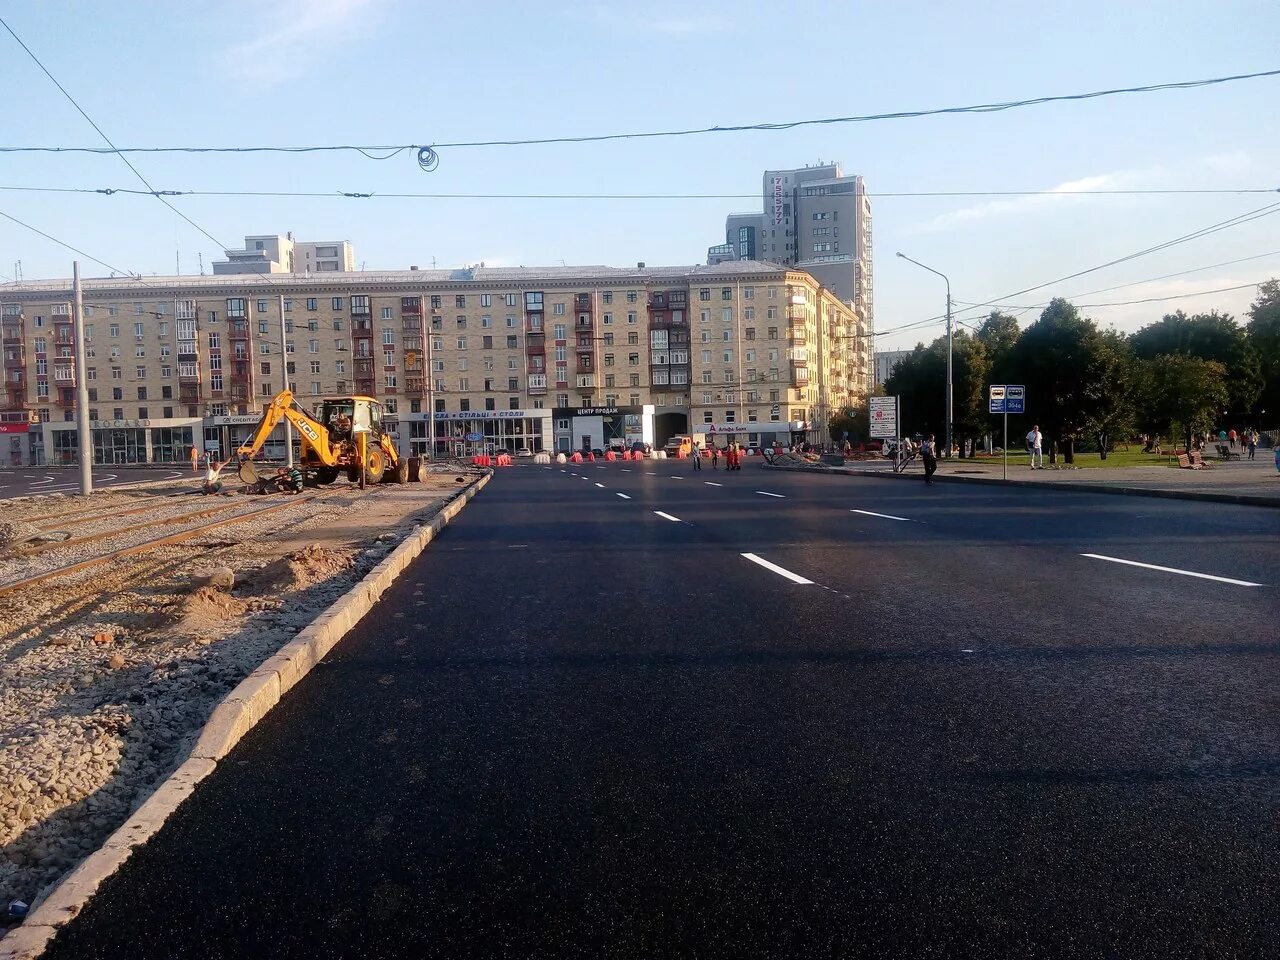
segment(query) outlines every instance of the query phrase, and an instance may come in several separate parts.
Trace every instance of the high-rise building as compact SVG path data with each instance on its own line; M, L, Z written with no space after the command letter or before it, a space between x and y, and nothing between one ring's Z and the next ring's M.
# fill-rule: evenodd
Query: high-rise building
M244 249L225 250L227 260L213 262L213 274L218 275L280 273L326 273L354 271L354 246L348 241L300 242L294 240L291 232L283 236L277 235L246 236Z
M874 333L873 260L871 207L862 176L844 176L838 162L802 168L764 171L762 187L762 213L732 213L726 218L724 243L708 248L708 264L749 259L774 262L806 271L840 299L850 304L865 321L868 331Z
M227 457L252 433L263 406L287 382L304 407L326 396L360 394L381 399L403 453L456 452L460 446L562 450L604 445L612 439L660 444L675 433L723 433L752 446L822 440L830 415L859 402L869 389L866 329L857 312L804 272L752 260L714 266L501 268L90 279L84 282L86 367L76 371L70 281L37 281L0 287L0 324L5 380L0 402L0 459L14 465L76 462L76 374L86 379L95 458L98 463L184 462L192 444ZM282 455L282 428L267 454Z
M874 362L874 369L873 386L881 386L889 379L898 364L905 358L911 355L912 350L894 350L890 351L876 351L873 356Z

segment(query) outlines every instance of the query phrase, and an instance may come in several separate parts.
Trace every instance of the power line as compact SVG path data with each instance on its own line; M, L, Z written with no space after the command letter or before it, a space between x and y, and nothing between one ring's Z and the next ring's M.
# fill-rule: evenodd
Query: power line
M105 132L87 113L2 17L0 22L39 68L111 148L111 152L118 156L153 196L180 217L219 246L223 246L219 241L193 220L179 210L159 193L115 144Z
M29 230L75 253L116 273L120 273L140 283L145 283L139 275L119 268L49 234L42 230L4 212L0 210L0 216Z
M674 193L556 193L532 194L389 192L336 190L332 191L253 191L176 189L150 190L115 187L97 188L0 185L0 191L112 195L119 194L165 197L178 196L249 197L328 199L495 199L552 200L742 200L759 199L759 194ZM872 198L950 198L1050 196L1215 195L1234 195L1280 193L1280 188L1253 188L1238 188L1091 190L955 191L910 191L867 193Z
M1119 95L1190 89L1280 75L1279 69L1204 79L1107 89L1073 94L1045 96L1008 101L838 117L654 131L516 139L495 138L482 140L391 145L351 145L200 147L134 147L108 150L85 147L0 147L0 152L87 153L279 153L358 152L372 160L388 160L406 151L418 151L418 163L425 169L434 169L439 160L436 150L443 148L480 148L591 143L626 140L683 137L756 131L780 131L812 126L870 122L944 115L992 113L1049 103L1079 101Z
M1239 215L1144 249L1062 277L1035 285L964 308L962 313L978 308L997 306L1001 301L1116 265L1236 226L1280 212L1280 203L1274 203Z

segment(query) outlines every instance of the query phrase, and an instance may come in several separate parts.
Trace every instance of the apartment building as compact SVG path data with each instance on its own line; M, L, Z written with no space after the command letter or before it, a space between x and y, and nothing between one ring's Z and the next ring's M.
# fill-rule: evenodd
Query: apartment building
M611 438L660 444L670 435L691 430L726 433L753 445L819 438L830 412L855 403L866 393L869 340L859 314L806 273L752 260L712 266L655 268L559 267L123 279L85 280L85 376L97 463L183 462L194 445L226 457L251 434L262 405L287 383L305 407L333 395L365 394L382 400L404 453L448 453L484 447L561 450L605 446ZM76 381L69 281L41 281L0 287L5 389L0 417L0 461L13 464L74 462ZM267 452L282 455L283 430Z
M737 259L775 262L807 272L864 317L870 331L874 331L873 253L871 205L862 176L845 176L839 163L820 164L806 168L764 171L762 182L762 212L728 214L725 224L725 242L708 248L708 264L720 264Z

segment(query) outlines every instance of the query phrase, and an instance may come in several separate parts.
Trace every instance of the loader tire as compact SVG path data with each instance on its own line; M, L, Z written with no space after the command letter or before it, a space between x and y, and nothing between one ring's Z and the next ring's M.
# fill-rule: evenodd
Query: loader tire
M317 485L328 485L333 483L338 477L339 473L339 469L335 467L320 467L315 470L315 477Z
M372 485L381 482L387 466L386 455L380 447L370 446L366 452L366 461L364 465L364 475L366 485Z

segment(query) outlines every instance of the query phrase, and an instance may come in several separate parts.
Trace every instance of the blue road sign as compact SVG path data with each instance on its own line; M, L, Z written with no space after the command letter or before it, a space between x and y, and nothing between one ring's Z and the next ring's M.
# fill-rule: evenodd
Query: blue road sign
M1021 414L1025 412L1025 387L1022 385L1006 385L1005 398L1005 412L1013 414Z
M483 433L472 432L467 434L465 439L469 442L479 442L483 440Z

